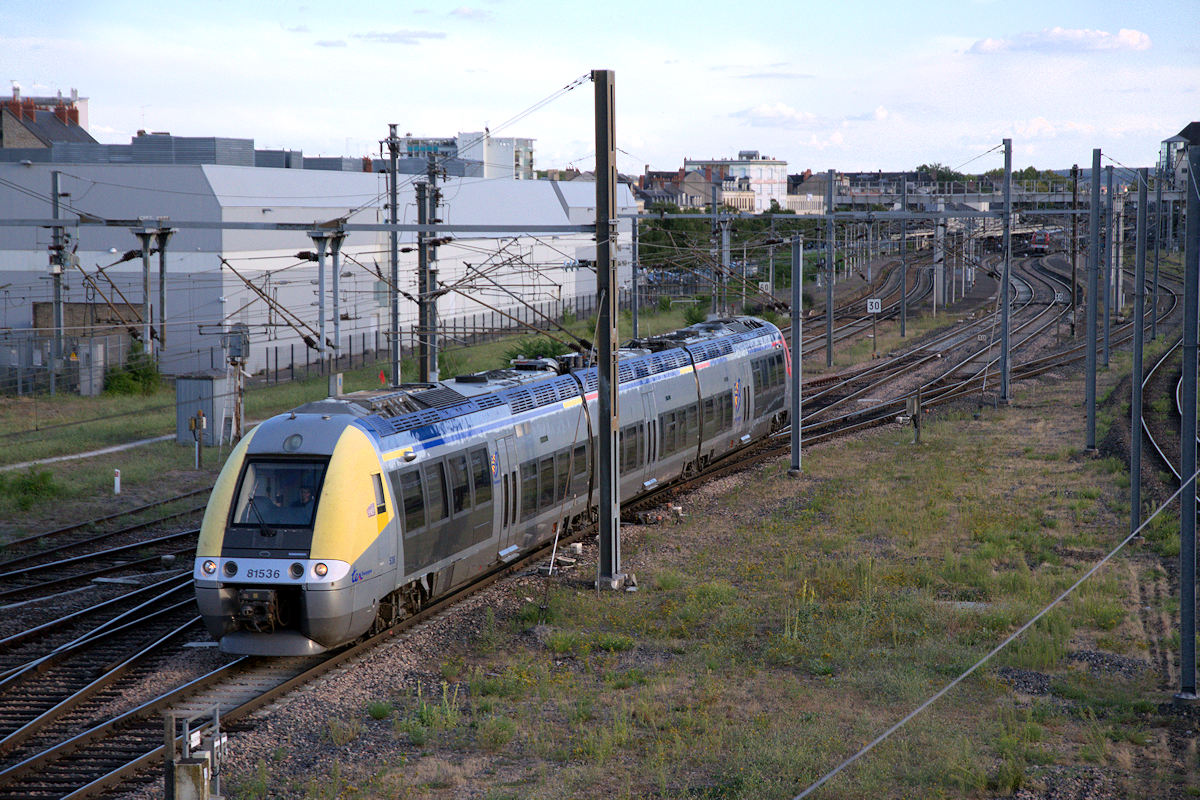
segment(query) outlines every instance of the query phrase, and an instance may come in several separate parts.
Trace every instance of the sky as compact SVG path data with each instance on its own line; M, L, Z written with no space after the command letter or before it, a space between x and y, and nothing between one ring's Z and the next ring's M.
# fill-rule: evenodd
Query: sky
M143 0L0 0L0 80L16 83L27 97L77 91L89 100L90 133L103 143L127 143L139 128L181 135L253 138L258 148L299 149L309 156L378 155L390 122L404 135L447 136L488 127L492 135L534 138L537 169L594 166L593 83L561 91L596 68L615 72L616 132L619 171L674 170L687 158L730 158L747 149L788 162L790 172L899 170L936 162L971 173L1004 166L999 142L1013 139L1013 168L1089 166L1093 147L1121 166L1153 166L1159 142L1200 117L1200 0L979 0L883 2L852 0L734 2L489 0L434 2L215 0L147 3Z

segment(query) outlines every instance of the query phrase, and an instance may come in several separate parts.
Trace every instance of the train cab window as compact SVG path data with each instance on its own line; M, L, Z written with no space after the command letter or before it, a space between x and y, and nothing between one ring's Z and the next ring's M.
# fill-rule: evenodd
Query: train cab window
M544 456L539 463L539 508L544 509L553 505L555 501L554 490L554 456Z
M233 513L232 524L259 527L311 527L326 466L325 462L267 462L251 461L245 467Z
M443 463L439 462L427 464L423 468L427 497L427 518L430 526L449 516L446 502L446 484Z
M386 512L386 499L381 474L375 472L372 476L376 507L376 513L381 514Z
M522 519L528 519L536 514L538 497L537 486L537 461L530 461L521 464L521 513Z
M473 478L475 505L481 505L492 502L492 492L491 475L488 463L487 449L481 447L470 451L471 469Z
M425 527L425 510L422 492L420 475L416 469L404 471L399 474L399 493L402 499L405 517L405 530L407 534L411 534Z
M570 450L563 450L556 454L556 474L557 478L555 495L556 501L561 501L568 495L568 485L570 477L570 465L571 455Z
M449 469L451 505L453 514L458 514L471 507L471 500L470 487L467 470L467 458L463 455L456 455L446 459Z

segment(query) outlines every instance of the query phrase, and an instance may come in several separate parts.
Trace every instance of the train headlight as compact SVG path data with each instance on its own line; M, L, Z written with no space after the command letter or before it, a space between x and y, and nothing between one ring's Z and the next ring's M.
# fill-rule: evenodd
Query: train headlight
M224 572L226 576L233 577L237 574L238 568L236 563L232 561L226 561L224 565Z
M205 575L211 575L215 573L217 569L217 565L215 561L211 560L206 560L201 567Z
M314 567L314 573L319 577L325 577L328 573L328 566L324 563L317 563Z
M293 579L300 579L303 575L304 569L302 564L298 562L291 564L289 570L290 574Z

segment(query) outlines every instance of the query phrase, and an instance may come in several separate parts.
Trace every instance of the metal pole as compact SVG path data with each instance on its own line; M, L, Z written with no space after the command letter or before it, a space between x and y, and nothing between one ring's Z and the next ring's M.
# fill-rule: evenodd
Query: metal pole
M64 320L62 290L63 254L64 244L63 227L56 225L52 229L52 241L50 257L50 267L53 285L53 316L54 332L52 341L50 371L50 393L53 397L56 393L56 372L62 358L63 348L63 334ZM56 170L51 172L52 194L52 216L56 221L60 218L60 191L59 186L60 172Z
M390 317L391 331L390 346L392 370L392 388L400 387L401 381L399 317L399 295L398 232L394 227L389 233L390 268L391 286L390 290L391 298ZM389 151L389 221L394 226L398 224L398 164L399 140L397 136L397 124L389 124L389 135L386 141Z
M792 288L791 345L792 387L789 415L791 426L790 438L791 452L791 464L788 475L799 475L801 471L801 430L802 418L801 414L802 398L802 322L803 310L802 291L803 269L803 242L801 236L792 236L792 253L791 274Z
M430 354L428 341L429 331L429 290L427 248L426 244L428 236L423 231L417 233L418 279L418 321L417 325L418 335L418 380L422 383L430 382L429 358ZM428 222L427 184L422 182L415 185L418 223L423 225Z
M828 177L826 191L826 251L826 355L826 366L831 367L833 363L833 325L834 303L833 280L835 268L835 254L834 188L835 172L831 168L827 173Z
M712 235L715 243L719 225L718 205L719 191L718 185L714 182L711 186L711 199ZM715 268L712 271L712 299L711 310L713 314L719 314L719 302L720 298L719 289L719 277Z
M729 278L731 271L730 246L730 225L728 220L722 220L721 229L721 274L720 278L721 290L721 313L727 316L729 301Z
M1110 360L1110 331L1112 295L1111 287L1112 283L1112 247L1113 215L1113 166L1109 164L1106 168L1107 197L1105 202L1103 224L1104 238L1103 242L1104 276L1103 298L1104 304L1102 362L1102 367L1108 368Z
M1161 171L1156 170L1156 199L1154 211L1154 248L1153 271L1153 292L1151 300L1152 307L1151 340L1156 340L1158 331L1158 304L1160 243L1162 230L1161 225L1162 185L1162 175Z
M632 262L631 266L632 296L631 302L632 318L632 336L635 340L639 337L639 254L638 250L639 222L635 216L631 221L632 237Z
M1134 334L1131 391L1131 457L1130 461L1131 491L1131 531L1136 530L1141 522L1140 497L1141 493L1141 459L1143 398L1142 391L1142 368L1143 362L1145 294L1144 290L1145 274L1148 169L1142 167L1138 172L1138 192L1134 300Z
M1196 468L1197 360L1197 333L1198 291L1200 287L1200 197L1195 176L1200 169L1200 146L1190 144L1188 148L1189 172L1186 184L1187 197L1185 231L1183 353L1181 447L1181 473L1184 484L1180 497L1181 507L1180 597L1181 611L1180 691L1175 697L1180 702L1196 702L1196 487L1194 475Z
M1078 300L1077 295L1077 227L1078 217L1076 213L1078 202L1078 165L1074 164L1071 171L1072 191L1071 239L1070 244L1071 274L1071 308L1070 327L1072 339L1076 337L1076 321Z
M332 280L333 321L333 358L336 366L339 354L341 341L340 334L340 314L339 291L340 265L340 250L346 233L339 230L330 235L329 241L331 254Z
M939 216L934 222L933 274L934 280L934 290L932 294L933 312L935 316L939 299L944 307L947 303L946 294L945 255L945 223L944 218ZM944 201L938 200L935 204L935 210L939 212L945 211Z
M1091 197L1089 211L1088 278L1086 320L1086 378L1086 410L1087 416L1086 449L1090 452L1096 452L1096 379L1097 357L1097 321L1099 278L1100 175L1101 149L1093 149L1093 157L1091 173Z
M325 288L325 259L326 247L331 234L322 230L309 231L309 235L317 248L318 264L318 306L319 328L318 352L322 373L325 369L326 341Z
M907 258L908 254L907 243L908 221L906 216L901 222L901 299L900 322L900 337L906 338L907 306ZM902 212L906 214L908 210L907 189L907 173L903 173L901 195Z
M1004 213L1002 219L1002 254L1003 264L1001 285L1000 378L999 402L1003 404L1010 402L1010 368L1009 359L1010 335L1011 229L1012 208L1011 193L1011 162L1012 152L1011 139L1005 138L1003 142L1004 148L1004 178L1003 191Z
M426 303L426 321L429 327L428 335L429 381L437 381L439 377L438 354L439 348L438 335L439 325L437 309L438 289L437 254L437 237L426 235L425 240L425 253L427 278L426 285L428 296ZM434 224L438 223L437 209L439 204L440 192L437 187L437 171L433 154L429 152L427 167L428 187L426 193L427 210L426 217L427 221Z
M166 292L167 276L166 255L168 242L175 230L164 226L165 219L160 218L158 228L156 232L156 242L158 250L159 262L159 349L165 349L166 339Z
M598 427L599 517L600 526L598 587L619 588L622 584L620 544L620 489L617 459L619 426L618 344L617 275L611 255L611 230L616 218L616 186L614 96L614 73L610 70L594 70L591 75L595 85L596 202L597 277L599 346Z
M151 296L150 283L150 261L151 241L156 231L152 228L145 227L133 229L133 233L138 237L142 245L143 279L143 291L142 334L143 350L146 355L152 355L154 350L151 335L151 319L150 300Z

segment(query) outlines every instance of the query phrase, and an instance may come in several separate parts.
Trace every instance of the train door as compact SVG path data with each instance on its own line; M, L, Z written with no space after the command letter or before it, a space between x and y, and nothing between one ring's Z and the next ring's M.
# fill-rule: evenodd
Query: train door
M643 415L645 422L645 444L644 453L645 461L641 471L641 478L642 488L647 489L651 488L657 483L655 466L658 455L658 422L652 387L647 387L642 390L641 396Z
M491 469L496 510L494 514L494 528L497 532L497 553L500 559L506 561L514 559L519 550L516 532L516 514L518 495L515 437L510 434L498 438L491 459Z

